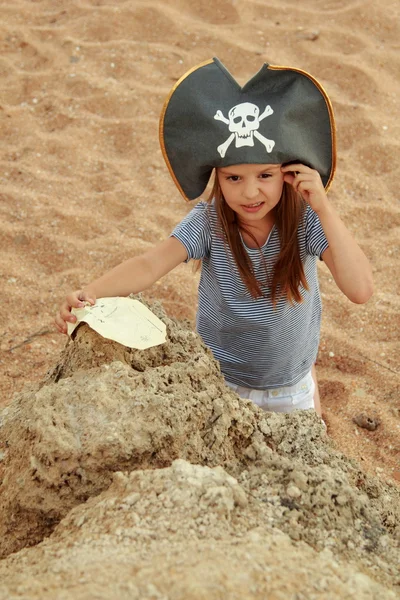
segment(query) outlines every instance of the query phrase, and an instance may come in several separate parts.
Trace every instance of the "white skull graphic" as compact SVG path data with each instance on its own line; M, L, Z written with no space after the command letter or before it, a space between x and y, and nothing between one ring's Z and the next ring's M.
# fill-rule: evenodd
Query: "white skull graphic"
M236 139L236 147L249 146L254 146L253 132L259 128L259 109L256 105L246 102L232 107L228 113L229 123L229 131L235 133Z
M274 112L270 105L267 106L261 115L258 106L252 103L244 102L231 108L228 114L229 119L225 118L221 110L217 110L214 119L221 121L229 126L229 130L231 134L223 144L219 145L217 149L221 157L225 157L226 152L234 139L236 148L247 146L254 146L254 137L260 141L264 146L267 152L271 153L276 141L266 138L258 132L259 127L262 120Z

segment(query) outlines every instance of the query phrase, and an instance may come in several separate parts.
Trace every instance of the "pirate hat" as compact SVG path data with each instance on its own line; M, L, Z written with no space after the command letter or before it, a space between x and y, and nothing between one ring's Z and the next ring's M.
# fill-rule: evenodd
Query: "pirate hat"
M164 158L175 183L186 200L198 198L204 191L211 175L213 168L245 163L266 164L280 164L296 161L307 165L319 171L326 190L331 183L335 169L335 127L332 106L324 89L311 75L298 69L265 64L242 88L225 67L216 57L193 68L180 78L166 99L160 118L160 143Z

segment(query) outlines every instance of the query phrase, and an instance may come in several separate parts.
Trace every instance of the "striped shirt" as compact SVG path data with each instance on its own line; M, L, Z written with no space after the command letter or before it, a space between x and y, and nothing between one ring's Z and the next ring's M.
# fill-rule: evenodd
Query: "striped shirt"
M274 309L269 297L253 298L241 278L230 249L224 241L214 205L200 201L173 231L171 235L179 240L187 250L188 259L202 259L202 267L199 285L199 301L197 319L198 332L219 363L226 380L237 385L255 389L268 389L292 385L298 382L309 372L318 352L321 316L321 302L317 273L317 260L329 246L317 215L308 205L298 232L300 254L308 284L309 290L299 287L304 302L291 304L284 298L279 299ZM275 225L261 250L267 265L273 265L279 253L280 243L277 229ZM258 249L252 249L245 246L253 265L255 277L260 281L265 281L265 264Z

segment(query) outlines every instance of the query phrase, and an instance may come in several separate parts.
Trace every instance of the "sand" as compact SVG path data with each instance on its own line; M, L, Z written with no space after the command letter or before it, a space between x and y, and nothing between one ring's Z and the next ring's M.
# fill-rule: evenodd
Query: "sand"
M400 588L400 489L367 474L336 449L315 411L296 411L292 414L267 413L227 388L217 362L192 329L166 316L159 304L153 307L169 331L166 343L150 351L130 350L100 337L86 325L81 326L53 369L43 381L18 394L0 413L0 598L6 600L56 598L68 599L117 598L218 599L223 597L259 600L269 598L326 599L358 598L395 599Z
M252 1L189 2L185 0L116 2L64 0L32 2L18 0L1 4L1 85L0 106L1 182L0 261L2 310L0 328L0 403L4 406L30 382L41 381L54 366L66 340L53 327L54 314L65 293L88 282L122 260L144 250L165 237L190 208L177 191L164 164L158 141L158 118L165 97L175 80L193 65L217 55L242 84L265 62L295 66L310 72L319 79L332 99L337 123L338 161L336 177L328 196L372 262L376 293L366 305L352 305L338 290L324 265L319 266L324 309L320 350L317 364L323 414L330 438L344 454L357 460L365 472L396 485L400 481L399 334L398 260L400 220L397 163L399 144L399 4L391 0L380 6L370 0L361 3L357 1L260 2ZM146 298L161 300L168 314L195 322L197 277L188 266L181 266L146 292ZM358 426L352 420L362 413L380 424L373 431Z
M17 0L1 5L1 211L0 234L1 304L1 404L6 404L25 382L41 378L66 341L54 331L52 320L64 294L88 282L122 260L139 253L165 237L190 208L177 191L165 167L158 141L158 118L165 97L175 80L191 67L216 54L243 84L264 62L291 65L307 70L320 80L332 99L337 120L338 168L329 197L373 264L376 291L367 305L352 305L339 291L323 264L320 269L324 311L318 367L323 410L330 434L347 453L364 462L365 469L399 481L399 334L398 257L400 220L397 163L399 144L399 4L394 0L379 6L373 1L290 2L223 1L216 3L171 0L167 2L40 1L28 2ZM190 267L181 267L148 290L147 297L162 300L170 314L195 320L197 279ZM364 411L381 422L375 432L356 427L352 417Z

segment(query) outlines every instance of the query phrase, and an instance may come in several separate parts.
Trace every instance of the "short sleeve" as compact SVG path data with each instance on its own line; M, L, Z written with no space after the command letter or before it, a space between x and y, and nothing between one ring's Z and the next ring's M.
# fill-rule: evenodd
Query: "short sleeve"
M305 227L307 252L311 255L317 256L321 259L322 254L329 246L328 242L318 216L308 205L306 212L306 223Z
M188 254L188 258L186 262L192 259L201 259L207 256L209 253L211 241L211 227L209 209L209 205L205 202L199 202L180 223L176 226L171 235L180 241L186 249Z

